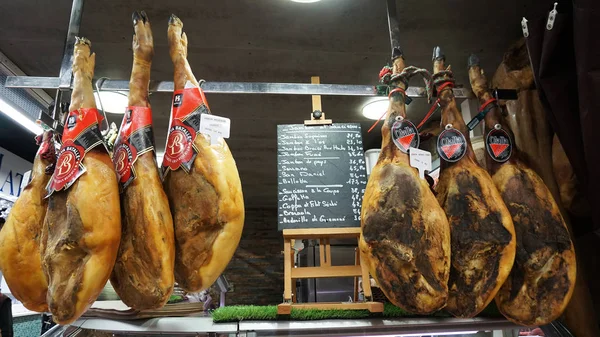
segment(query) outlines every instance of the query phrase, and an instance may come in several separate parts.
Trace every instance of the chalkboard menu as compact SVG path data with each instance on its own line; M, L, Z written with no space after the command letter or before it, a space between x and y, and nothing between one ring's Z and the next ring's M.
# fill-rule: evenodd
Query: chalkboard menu
M360 215L362 200L367 180L360 123L337 123L332 125L316 126L306 126L301 124L285 125L278 125L278 217L279 229L327 227L351 227L360 226Z

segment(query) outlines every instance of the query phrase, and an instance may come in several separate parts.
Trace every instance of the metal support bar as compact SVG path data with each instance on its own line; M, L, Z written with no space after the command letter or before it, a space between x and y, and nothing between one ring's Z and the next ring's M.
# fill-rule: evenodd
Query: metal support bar
M275 94L298 95L322 95L345 96L378 96L375 87L370 85L315 84L293 83L270 83L248 82L205 82L202 86L204 92L209 93L232 94ZM19 88L57 89L60 84L60 79L53 77L8 76L5 87ZM102 91L129 91L129 82L125 80L104 80L99 89ZM174 87L172 81L151 81L149 88L151 92L167 92L172 93ZM416 98L426 97L425 87L410 87L405 91L409 97ZM457 99L464 99L473 97L471 90L463 88L454 88L454 94Z
M81 19L83 11L84 0L73 0L69 22L61 64L57 85L54 89L58 89L55 96L54 103L54 107L49 118L55 121L51 124L46 124L56 130L60 126L59 122L63 92L71 90L72 76L72 65L74 49L74 45L76 37L79 33L81 23ZM45 123L44 120L50 120L45 116L45 112L40 112L40 120Z
M393 60L403 55L402 51L400 47L400 33L399 22L397 16L396 0L387 0L387 14L389 30L391 47L392 54L391 55L391 59Z
M75 39L79 32L83 10L84 0L73 0L72 5L70 19L65 44L59 77L60 77L59 89L64 90L69 90L71 86L72 74L72 63Z

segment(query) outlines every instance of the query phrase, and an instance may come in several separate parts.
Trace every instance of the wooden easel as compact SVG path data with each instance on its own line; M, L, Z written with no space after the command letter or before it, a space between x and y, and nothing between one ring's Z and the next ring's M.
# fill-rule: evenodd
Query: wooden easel
M351 227L349 228L321 228L299 229L283 229L284 247L284 303L278 305L278 315L289 315L292 309L326 309L367 310L371 312L383 312L383 303L370 301L372 297L368 267L357 247L355 265L343 266L331 266L331 248L330 239L352 238L359 239L360 235L360 228ZM297 279L322 278L328 277L355 277L354 302L344 303L322 303L296 303L295 296L292 292L292 284ZM316 267L294 267L292 240L313 239L319 240L320 247L320 265ZM358 277L362 277L362 285L366 302L358 302Z
M311 113L311 120L305 120L304 123L306 125L328 125L332 124L332 119L325 119L325 113L322 112L322 108L321 97L320 95L312 95L312 101L313 113ZM320 76L311 76L311 84L320 84ZM314 116L317 114L318 118Z
M368 268L358 248L355 253L355 265L343 266L331 266L331 248L330 239L355 238L358 242L360 235L360 228L354 227L347 228L321 228L299 229L283 229L284 247L284 303L278 305L278 315L289 315L292 309L323 309L368 310L372 312L383 312L383 303L377 302L372 302L372 295ZM296 279L324 278L328 277L354 277L354 302L342 303L296 303L296 297L292 290L292 285ZM313 267L295 267L294 263L293 240L314 239L319 240L320 250L320 265ZM322 111L320 95L312 95L313 112L310 120L305 120L305 125L323 125L332 124L332 120L325 119L325 115ZM358 302L358 277L362 277L362 285L366 302ZM320 79L317 75L311 78L311 84L320 84Z

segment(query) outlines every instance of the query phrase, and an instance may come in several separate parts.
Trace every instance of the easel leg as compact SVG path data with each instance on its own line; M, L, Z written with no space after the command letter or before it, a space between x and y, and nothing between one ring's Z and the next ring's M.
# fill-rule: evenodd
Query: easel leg
M362 283L365 300L366 301L372 301L372 293L370 283L370 275L369 273L368 266L363 255L359 252L361 268L362 276Z
M326 266L331 266L331 249L330 240L331 239L327 238L325 240L325 254Z
M291 278L291 276L290 275L291 280L292 294L292 302L295 303L297 302L297 298L296 296L297 290L296 283L296 279ZM290 253L291 257L290 256L291 262L291 268L294 268L295 264L295 251L292 249Z
M293 264L292 258L291 243L289 239L284 239L284 301L288 302L292 300L292 281L291 277L292 267L292 262Z
M358 277L354 277L354 301L356 302L358 301L359 285L358 281ZM359 249L357 248L355 248L355 265L360 265L360 260Z

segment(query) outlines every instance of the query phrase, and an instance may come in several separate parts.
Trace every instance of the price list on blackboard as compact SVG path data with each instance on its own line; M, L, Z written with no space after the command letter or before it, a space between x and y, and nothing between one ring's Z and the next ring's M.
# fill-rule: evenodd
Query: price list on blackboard
M316 126L307 126L300 124L278 125L277 135L278 139L278 217L279 229L327 227L351 227L360 226L360 214L363 196L367 180L360 123L337 123L332 125Z

